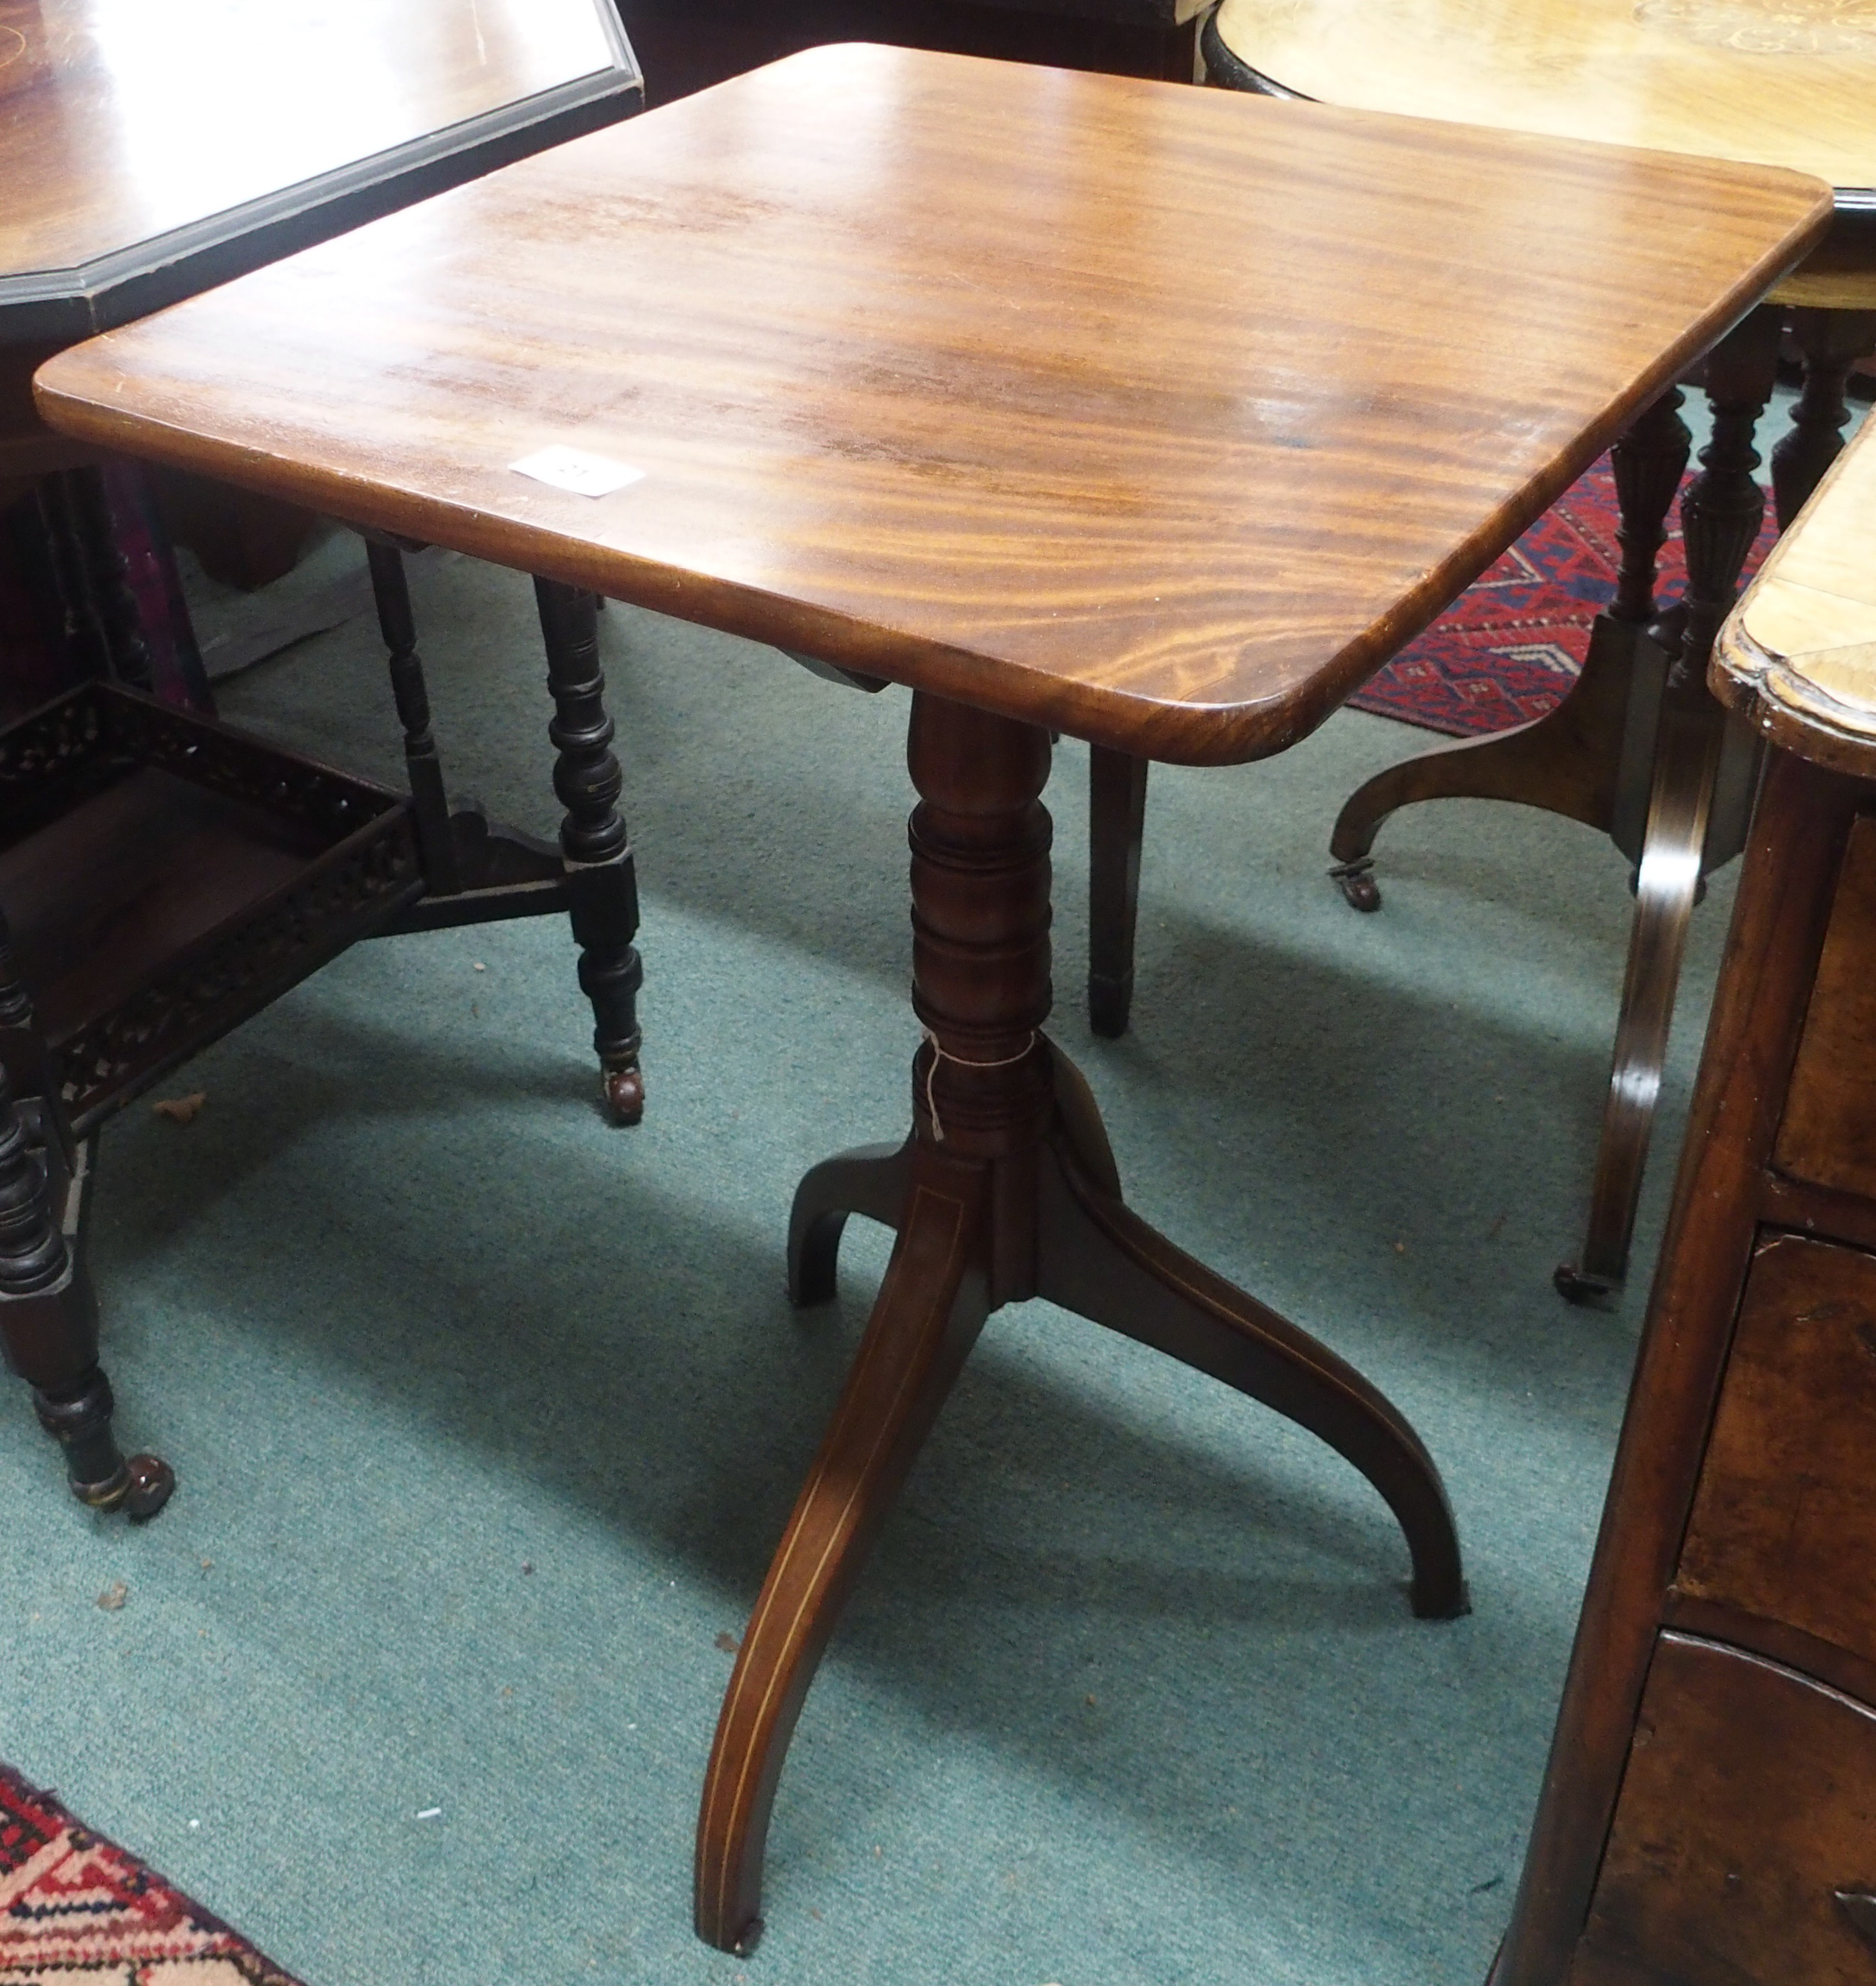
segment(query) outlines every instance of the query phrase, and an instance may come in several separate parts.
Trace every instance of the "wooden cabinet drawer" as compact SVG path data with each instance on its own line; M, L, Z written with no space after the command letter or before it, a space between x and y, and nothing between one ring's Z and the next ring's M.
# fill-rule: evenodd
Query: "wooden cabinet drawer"
M1796 1179L1876 1200L1876 819L1864 816L1851 829L1775 1146L1774 1164Z
M1570 1986L1871 1986L1876 1978L1876 1713L1783 1667L1714 1644L1669 1633L1659 1641L1589 1917L1570 1973Z
M1679 1592L1781 1623L1868 1660L1876 1660L1876 1255L1787 1235L1763 1245L1753 1259L1676 1581Z

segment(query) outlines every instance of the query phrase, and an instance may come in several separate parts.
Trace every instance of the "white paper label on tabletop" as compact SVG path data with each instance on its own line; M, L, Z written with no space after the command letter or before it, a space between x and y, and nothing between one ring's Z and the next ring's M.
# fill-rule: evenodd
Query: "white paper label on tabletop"
M557 444L538 451L509 465L510 469L554 488L591 497L601 497L643 479L645 471L606 458Z

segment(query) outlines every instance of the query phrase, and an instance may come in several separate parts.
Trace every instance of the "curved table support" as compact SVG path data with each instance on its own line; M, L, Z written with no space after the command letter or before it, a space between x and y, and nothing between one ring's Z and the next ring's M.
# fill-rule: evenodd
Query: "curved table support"
M849 1215L859 1213L887 1226L898 1227L911 1176L913 1141L896 1145L882 1143L860 1147L824 1160L806 1173L797 1187L791 1210L787 1249L787 1283L791 1301L799 1307L831 1301L835 1294L838 1245Z
M1741 847L1756 769L1748 750L1727 751L1719 713L1700 688L1714 636L1731 603L1764 511L1752 436L1774 382L1780 311L1768 306L1750 314L1709 356L1705 382L1714 414L1714 436L1682 506L1689 574L1686 601L1657 624L1655 582L1668 516L1691 452L1679 390L1670 389L1639 415L1611 452L1620 503L1622 557L1615 600L1595 624L1583 668L1564 702L1541 719L1506 732L1428 752L1385 769L1346 801L1331 836L1332 877L1353 908L1373 912L1382 903L1371 853L1381 825L1401 808L1433 799L1480 798L1535 806L1605 832L1638 859L1637 907L1585 1243L1578 1260L1556 1270L1558 1291L1574 1301L1605 1297L1623 1282L1689 917L1704 876ZM1123 1032L1130 988L1141 816L1120 754L1096 753L1093 785L1090 1011L1097 1032ZM1802 502L1836 451L1842 372L1865 340L1855 319L1809 328L1806 401L1776 455L1781 517ZM1695 685L1675 719L1672 679ZM1676 658L1665 671L1655 638L1671 644Z
M1535 806L1607 832L1613 826L1621 751L1628 706L1632 631L1607 614L1598 618L1585 664L1563 702L1541 718L1505 732L1430 751L1387 767L1351 794L1337 818L1329 846L1336 865L1330 872L1354 908L1368 912L1379 908L1380 894L1372 874L1371 850L1382 823L1401 808L1429 800L1458 797L1491 799Z
M1593 1301L1610 1294L1624 1281L1692 912L1696 902L1726 718L1719 706L1682 693L1672 695L1662 710L1645 846L1637 876L1636 902L1608 1089L1591 1184L1585 1237L1576 1261L1558 1265L1554 1277L1558 1292L1573 1302Z
M1338 817L1329 846L1338 867L1331 872L1355 908L1372 911L1380 901L1368 860L1380 824L1401 807L1430 799L1461 797L1495 799L1536 806L1607 833L1614 831L1620 802L1625 735L1629 728L1635 635L1653 624L1658 554L1666 537L1666 520L1690 454L1690 434L1679 412L1683 396L1672 388L1639 415L1610 452L1622 517L1618 532L1622 554L1615 601L1595 624L1583 668L1562 703L1544 717L1504 732L1429 752L1383 771L1352 794Z
M1410 1605L1419 1618L1452 1618L1468 1611L1457 1536L1437 1469L1411 1426L1379 1391L1318 1341L1176 1247L1085 1173L1058 1139L1042 1173L1039 1295L1162 1352L1268 1405L1317 1436L1363 1475L1389 1506L1405 1537L1413 1562Z
M829 1297L845 1217L861 1211L898 1229L891 1262L837 1411L759 1597L722 1712L699 1819L696 1907L699 1934L721 1949L747 1954L760 1934L760 1865L771 1803L796 1718L847 1590L987 1314L1006 1303L1042 1295L1181 1359L1308 1426L1350 1460L1388 1501L1408 1539L1416 1614L1448 1618L1466 1607L1457 1539L1437 1471L1412 1429L1383 1396L1327 1348L1175 1248L1125 1207L1106 1135L1086 1081L1039 1031L1049 1009L1049 816L1039 803L1050 752L1046 732L921 694L914 696L909 759L921 800L911 825L914 1009L930 1037L913 1062L913 1134L903 1147L871 1146L815 1166L799 1187L790 1228L790 1288L799 1302Z
M1655 626L1655 576L1668 512L1689 453L1678 390L1665 394L1636 420L1612 453L1621 509L1622 557L1615 602L1597 623L1585 667L1571 695L1550 715L1511 732L1405 762L1370 780L1346 803L1331 842L1336 880L1358 909L1379 907L1368 854L1379 823L1399 806L1428 798L1467 796L1534 804L1610 833L1619 846L1633 849L1641 777L1647 782L1637 873L1637 904L1585 1241L1578 1258L1554 1272L1559 1293L1579 1302L1607 1296L1623 1283L1690 917L1704 874L1738 851L1756 769L1749 752L1728 754L1724 716L1703 689L1706 661L1763 517L1753 435L1773 385L1780 314L1763 307L1745 318L1709 355L1704 383L1713 409L1713 437L1681 505L1689 570L1686 598L1666 625L1679 624L1676 658L1665 675L1639 668L1642 645ZM1787 460L1787 495L1800 466ZM1804 472L1821 446L1813 434Z
M746 1956L760 1937L760 1877L770 1808L788 1744L818 1661L873 1540L988 1314L987 1290L978 1260L983 1175L923 1153L914 1164L892 1260L831 1424L806 1481L756 1606L722 1707L701 1805L696 1870L696 1920L700 1937L721 1948Z
M1726 715L1705 688L1708 660L1763 520L1766 496L1753 473L1760 463L1753 437L1773 386L1780 324L1778 311L1761 307L1743 320L1709 355L1706 383L1714 412L1713 435L1681 505L1688 574L1679 651L1668 675L1656 728L1650 804L1637 878L1637 904L1585 1242L1576 1263L1561 1264L1554 1275L1559 1293L1578 1302L1606 1295L1623 1282L1684 954L1687 926L1710 855L1709 828L1726 738Z

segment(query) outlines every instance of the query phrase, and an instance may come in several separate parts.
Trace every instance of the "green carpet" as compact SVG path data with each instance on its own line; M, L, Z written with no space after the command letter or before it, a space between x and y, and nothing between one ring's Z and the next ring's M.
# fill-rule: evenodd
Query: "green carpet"
M1672 1167L1652 1168L1634 1293L1609 1314L1565 1308L1548 1277L1577 1240L1628 931L1625 865L1590 832L1524 810L1455 803L1404 816L1382 837L1383 914L1356 917L1324 878L1328 826L1349 787L1426 739L1355 715L1268 766L1153 775L1133 1035L1097 1042L1083 1019L1086 752L1058 753L1057 1038L1094 1082L1135 1204L1178 1240L1323 1336L1403 1406L1443 1467L1467 1553L1474 1614L1448 1625L1408 1617L1404 1550L1379 1498L1328 1450L1216 1385L1038 1304L994 1319L914 1477L812 1693L775 1809L763 1948L745 1970L692 1939L688 1870L696 1797L730 1656L885 1259L879 1230L851 1230L838 1307L797 1318L782 1295L781 1238L793 1183L817 1157L904 1127L909 1061L902 692L859 696L745 644L615 608L603 630L643 893L648 1119L628 1133L601 1122L570 941L557 921L379 943L351 953L184 1072L208 1104L187 1129L134 1109L105 1137L94 1254L123 1435L171 1459L182 1486L160 1520L137 1531L73 1506L21 1388L0 1397L0 1755L196 1894L315 1986L763 1980L783 1986L1370 1986L1480 1981L1506 1917L1578 1604ZM445 558L416 578L445 759L456 789L550 829L542 673L526 581ZM223 686L229 718L395 780L399 759L374 629L355 622ZM1660 1146L1672 1153L1730 896L1728 877L1698 915Z

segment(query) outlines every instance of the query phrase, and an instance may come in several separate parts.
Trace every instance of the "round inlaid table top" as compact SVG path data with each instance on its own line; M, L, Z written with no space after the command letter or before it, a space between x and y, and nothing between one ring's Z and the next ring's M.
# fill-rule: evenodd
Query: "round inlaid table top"
M1777 743L1839 770L1876 777L1876 423L1866 424L1775 549L1723 630L1710 671L1713 685L1723 700L1750 713L1756 725Z
M1214 27L1227 52L1281 92L1342 106L1791 167L1824 179L1838 190L1840 226L1817 258L1780 292L1782 301L1842 308L1876 308L1876 0L1223 0Z
M1284 90L1340 105L1790 167L1843 187L1876 188L1876 0L1224 0L1216 24L1228 49Z

